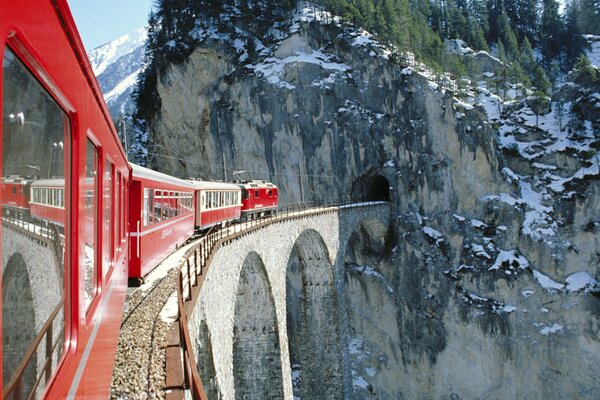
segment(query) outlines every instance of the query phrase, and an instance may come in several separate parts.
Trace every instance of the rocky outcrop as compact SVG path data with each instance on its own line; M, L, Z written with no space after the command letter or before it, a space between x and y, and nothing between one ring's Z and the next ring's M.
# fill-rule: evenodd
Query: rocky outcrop
M148 123L158 155L152 162L162 171L176 175L229 180L234 169L246 169L253 177L273 180L281 188L281 203L316 200L344 200L373 195L374 179L388 184L394 222L390 233L376 224L366 224L353 239L345 259L344 313L347 319L344 380L352 383L350 398L462 399L481 398L595 398L600 391L593 368L600 360L599 254L598 161L592 148L597 144L591 130L555 128L560 113L553 102L551 112L537 117L526 101L508 103L482 86L460 101L437 84L434 76L424 68L404 68L367 34L337 23L324 25L314 16L300 15L293 24L264 43L240 30L233 34L199 33L201 42L184 63L166 68L156 87L162 109ZM583 126L592 126L583 114Z

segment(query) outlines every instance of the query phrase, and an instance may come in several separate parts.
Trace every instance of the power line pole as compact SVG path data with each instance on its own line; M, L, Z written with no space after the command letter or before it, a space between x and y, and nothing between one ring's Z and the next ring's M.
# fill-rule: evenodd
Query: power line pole
M298 164L298 172L300 188L301 202L302 203L304 203L303 188L302 177L301 166L299 162Z
M226 165L225 157L225 153L223 151L222 155L223 167L223 181L226 182L227 182Z
M122 115L121 120L121 127L123 138L123 143L125 151L126 156L128 159L128 146L127 141L126 128L125 119Z

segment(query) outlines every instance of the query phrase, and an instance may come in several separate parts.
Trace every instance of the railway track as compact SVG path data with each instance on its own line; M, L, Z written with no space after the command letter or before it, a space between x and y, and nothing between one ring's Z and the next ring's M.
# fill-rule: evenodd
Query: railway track
M115 400L164 399L165 395L163 390L165 379L165 349L172 324L175 320L176 315L169 315L169 298L175 295L176 283L177 276L180 266L179 260L189 247L195 245L192 241L170 255L147 276L144 284L137 288L131 288L127 296L125 313L122 321L110 393L110 398Z

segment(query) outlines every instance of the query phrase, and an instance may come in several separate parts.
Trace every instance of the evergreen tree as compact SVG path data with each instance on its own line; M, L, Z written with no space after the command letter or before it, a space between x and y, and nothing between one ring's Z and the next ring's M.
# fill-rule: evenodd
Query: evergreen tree
M505 13L503 2L502 0L486 0L486 9L488 18L489 28L486 38L489 43L499 42L500 30L499 21L502 14Z
M534 70L531 80L532 85L540 92L547 93L551 86L551 84L545 72L542 67L538 65Z
M577 14L578 28L582 33L600 35L600 0L573 0L573 6Z
M522 42L520 48L520 56L519 58L522 65L526 71L534 71L535 61L532 47L527 37L525 37Z
M563 17L564 19L564 29L562 33L560 41L562 46L562 52L563 56L561 61L561 66L563 70L567 71L571 69L580 55L584 54L587 43L579 29L578 20L579 16L575 7L571 2L567 7Z
M545 62L547 66L560 54L561 48L560 41L562 37L562 25L558 10L558 2L555 0L542 0L543 10L541 19L540 34L540 45L541 51L545 58Z
M511 27L510 22L506 13L502 12L499 17L498 21L499 35L499 40L504 46L506 53L507 59L512 61L518 57L519 53L519 49L516 37Z
M598 69L591 65L589 58L585 55L581 55L576 62L573 69L575 73L575 81L580 83L586 86L590 86L596 83L600 80L600 74L598 71Z
M483 30L476 20L472 19L468 20L467 36L466 40L470 47L477 51L483 50L484 52L489 50L487 43L485 39L485 35Z

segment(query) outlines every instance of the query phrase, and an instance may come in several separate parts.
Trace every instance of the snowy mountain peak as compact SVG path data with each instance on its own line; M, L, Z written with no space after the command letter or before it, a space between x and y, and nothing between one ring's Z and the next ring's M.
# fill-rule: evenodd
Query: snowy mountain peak
M135 108L131 96L139 74L143 69L143 58L147 33L146 28L141 28L120 37L91 51L88 55L90 62L112 116L116 118L123 115L132 113Z
M147 37L147 32L146 28L140 28L130 33L122 36L110 42L100 46L91 51L88 55L95 75L98 76L104 72L108 66L124 56L133 52L144 45Z

